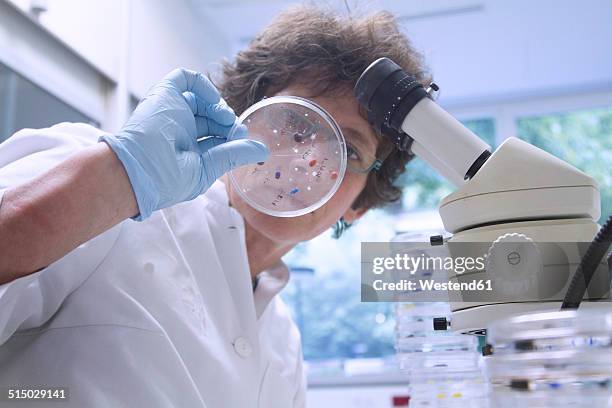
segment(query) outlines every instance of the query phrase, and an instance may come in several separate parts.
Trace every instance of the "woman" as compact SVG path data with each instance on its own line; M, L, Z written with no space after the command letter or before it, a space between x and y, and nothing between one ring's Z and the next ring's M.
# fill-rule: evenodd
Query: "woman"
M341 127L349 148L349 160L368 171L347 173L339 190L322 208L298 218L277 218L260 213L248 206L225 180L214 180L234 166L266 159L266 147L243 139L227 140L227 132L236 118L207 80L189 71L177 70L151 91L119 134L109 135L85 125L61 124L48 129L22 131L0 146L0 208L0 283L0 353L0 386L24 389L34 386L69 387L68 406L133 406L284 407L305 405L305 390L299 334L278 294L290 277L281 257L297 243L314 237L335 224L351 225L369 209L397 199L400 191L392 184L410 158L373 132L350 92L358 76L373 60L386 55L426 82L418 55L399 32L394 19L386 13L360 19L342 19L318 9L301 7L282 14L224 69L220 92L238 114L265 96L292 95L311 99L327 110ZM198 143L194 140L201 136L215 136Z

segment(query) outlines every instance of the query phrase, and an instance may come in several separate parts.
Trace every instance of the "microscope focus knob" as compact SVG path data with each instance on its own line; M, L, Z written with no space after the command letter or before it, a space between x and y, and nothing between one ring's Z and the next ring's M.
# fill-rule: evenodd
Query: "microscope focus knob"
M542 261L541 254L536 243L526 235L517 233L508 233L498 237L492 244L488 251L486 268L496 294L516 296L524 295L528 298L512 298L512 300L537 300L537 288L538 278L542 273ZM498 299L502 301L511 299Z

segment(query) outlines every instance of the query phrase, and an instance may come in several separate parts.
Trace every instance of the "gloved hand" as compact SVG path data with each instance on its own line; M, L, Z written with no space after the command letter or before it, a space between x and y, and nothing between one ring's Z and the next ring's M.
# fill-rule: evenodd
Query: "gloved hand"
M231 169L248 163L265 161L268 155L268 148L260 142L244 139L247 129L243 127L228 140L227 136L237 117L220 97L219 93L212 83L202 74L184 69L176 69L150 90L147 96L140 103L128 121L116 135L107 135L99 138L110 146L124 166L135 194L140 214L133 218L140 221L149 217L153 211L195 198L210 187L216 179Z

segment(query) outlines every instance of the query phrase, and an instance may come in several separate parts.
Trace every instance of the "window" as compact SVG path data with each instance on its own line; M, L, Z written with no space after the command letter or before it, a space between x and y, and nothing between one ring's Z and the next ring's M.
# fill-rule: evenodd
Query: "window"
M98 124L79 112L5 66L0 63L0 107L0 143L21 128L44 128L63 121L90 123L96 125Z
M594 178L600 186L602 219L612 214L612 107L583 110L548 115L519 118L517 122L517 131L520 138L566 161Z
M371 241L388 241L395 235L398 224L398 213L407 211L424 210L431 214L428 218L420 213L418 217L426 222L438 222L436 207L443 196L451 192L451 186L418 158L407 165L407 170L399 182L405 187L402 202L387 209L371 210L338 240L331 239L331 232L323 234L315 239L299 245L283 259L293 269L289 285L281 295L292 310L294 318L301 331L305 359L309 362L310 375L336 374L341 376L346 370L346 360L365 358L392 359L394 355L394 316L392 303L360 303L360 243ZM494 121L488 118L467 121L463 123L493 146L495 137ZM433 225L425 225L429 230Z

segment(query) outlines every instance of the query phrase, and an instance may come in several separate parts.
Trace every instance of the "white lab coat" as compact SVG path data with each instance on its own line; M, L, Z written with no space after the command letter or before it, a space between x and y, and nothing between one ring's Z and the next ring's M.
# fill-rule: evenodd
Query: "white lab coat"
M0 387L55 386L69 388L69 401L63 407L218 407L247 408L299 407L305 405L305 383L299 334L278 294L288 281L288 270L282 262L261 275L257 289L253 292L248 266L242 217L229 205L224 185L218 180L205 194L191 201L155 213L143 223L127 220L78 248L43 270L0 286ZM60 124L48 129L22 131L0 145L0 190L19 184L52 167L70 154L96 142L102 131L83 124Z

